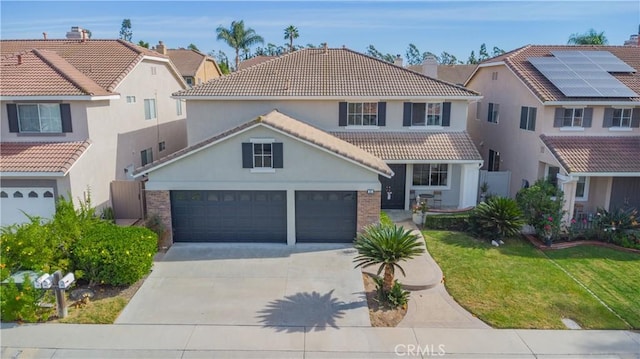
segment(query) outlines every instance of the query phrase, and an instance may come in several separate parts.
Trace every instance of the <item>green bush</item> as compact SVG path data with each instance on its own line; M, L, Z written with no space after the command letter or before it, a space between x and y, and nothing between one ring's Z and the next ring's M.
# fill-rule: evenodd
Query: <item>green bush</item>
M517 193L516 198L518 205L522 211L523 217L526 223L534 227L537 233L541 238L545 236L545 233L550 231L553 237L558 236L561 226L561 220L563 216L564 193L548 181L540 178L532 187L522 189ZM551 227L545 230L546 225Z
M431 215L425 215L425 228L432 229L443 230L462 231L466 231L468 226L467 222L469 217L469 212L462 213Z
M522 227L525 223L522 217L522 213L515 201L509 198L503 197L492 197L489 201L480 203L473 211L469 219L470 231L477 236L490 239L500 239L514 236L519 233Z
M25 274L24 283L20 288L11 278L7 283L0 286L0 314L4 322L22 321L27 322L37 322L46 320L51 313L51 309L41 307L38 305L44 298L47 294L45 290L34 289L30 281L28 275Z
M394 224L390 217L389 217L387 213L383 212L381 212L380 215L380 224L392 226Z
M92 284L98 283L114 285L128 285L134 283L150 271L157 244L157 235L148 229L141 227L120 227L107 223L103 223L89 230L77 243L72 255L76 268L82 270L86 279Z
M400 283L395 279L393 285L389 291L384 291L383 286L383 279L378 277L373 277L374 281L376 285L376 289L378 296L378 300L382 303L392 308L403 307L407 305L410 297L410 292L403 289Z
M45 224L40 224L40 219L33 217L31 221L23 224L4 227L0 235L0 245L2 249L2 263L3 271L1 280L6 279L10 274L20 270L48 271L53 263L54 253L54 249L51 245L50 240L52 236L50 226Z

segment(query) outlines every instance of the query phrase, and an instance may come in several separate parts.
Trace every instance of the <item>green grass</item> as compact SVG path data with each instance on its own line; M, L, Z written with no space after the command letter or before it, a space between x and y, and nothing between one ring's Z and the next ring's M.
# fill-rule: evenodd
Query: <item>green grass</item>
M112 297L90 302L84 306L76 308L69 308L67 317L57 320L62 323L87 324L113 324L122 310L123 310L128 301L122 297Z
M497 328L517 328L564 329L561 318L571 318L584 328L593 329L630 329L627 325L572 279L541 252L523 240L515 239L506 241L506 245L496 248L484 241L477 240L463 233L443 231L424 231L428 250L443 270L446 279L445 284L449 292L460 304L482 320ZM632 298L633 282L629 278L622 297L632 303L626 313L640 310ZM632 259L621 263L625 266L618 266L619 262L603 261L602 267L613 268L614 273L624 273L633 263ZM580 266L587 274L601 268L589 269L587 261ZM635 327L632 317L618 313ZM567 257L566 267L570 268L574 261ZM576 247L576 253L583 253L585 247ZM617 287L607 286L608 290L618 293ZM631 269L637 279L638 267ZM640 256L635 256L635 266L639 264ZM617 306L602 298L612 308ZM555 255L561 255L565 251L560 251ZM639 288L636 278L635 289Z

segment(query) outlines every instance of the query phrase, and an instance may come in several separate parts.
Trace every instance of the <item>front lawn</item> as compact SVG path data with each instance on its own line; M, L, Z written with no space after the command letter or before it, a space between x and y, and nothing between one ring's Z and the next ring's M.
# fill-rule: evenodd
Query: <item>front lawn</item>
M504 246L494 248L486 242L475 239L463 233L443 231L424 231L428 250L444 272L446 289L460 304L482 320L497 328L522 328L563 329L562 317L572 319L585 329L629 329L628 325L611 312L541 252L523 240L508 240ZM566 271L580 273L574 275L634 327L638 329L638 314L640 310L640 303L632 298L637 291L640 274L640 255L613 251L615 255L597 248L599 256L588 247L575 247L572 251L562 250L551 254Z

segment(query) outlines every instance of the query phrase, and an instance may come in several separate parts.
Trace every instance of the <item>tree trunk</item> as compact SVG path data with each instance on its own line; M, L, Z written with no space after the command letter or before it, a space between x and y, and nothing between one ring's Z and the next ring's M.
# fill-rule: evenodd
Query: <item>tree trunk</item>
M387 293L390 292L392 287L393 287L394 281L394 269L392 265L388 264L386 264L384 270L383 287L383 291Z
M240 63L239 54L239 49L236 49L235 66L235 70L233 71L238 71L239 69L239 61Z

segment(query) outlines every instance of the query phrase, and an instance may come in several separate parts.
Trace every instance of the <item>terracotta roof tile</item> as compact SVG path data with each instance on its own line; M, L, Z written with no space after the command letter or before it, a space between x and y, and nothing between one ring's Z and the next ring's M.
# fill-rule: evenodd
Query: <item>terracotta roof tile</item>
M240 62L239 66L239 70L242 70L247 68L264 62L273 59L277 57L278 56L271 56L259 55L261 56L256 56L246 60Z
M195 76L198 70L204 61L208 59L215 62L212 58L204 54L194 50L186 49L168 49L167 54L178 70L182 76Z
M552 56L551 51L565 50L586 51L608 51L635 69L636 73L612 73L612 75L636 93L640 95L640 47L626 46L599 46L585 45L581 46L569 45L547 46L549 45L528 45L484 62L483 64L502 61L518 76L522 79L529 88L543 101L608 101L612 98L585 98L567 97L558 89L527 60L531 57L539 57ZM640 101L639 97L634 98L616 98L616 100Z
M540 138L562 165L570 173L634 172L640 174L640 136L620 136L616 137L602 136L551 136L541 135Z
M476 92L457 85L434 79L396 65L346 49L302 49L256 65L184 91L176 93L177 96L267 96L341 97L362 96L388 97L401 96L405 97L418 96L465 96L480 96Z
M0 143L0 172L61 172L66 174L73 164L91 144L87 141L79 141L77 142L4 142Z
M466 132L372 132L357 132L345 131L343 132L331 132L334 136L353 144L374 155L384 160L434 160L438 161L461 160L477 161L482 159L471 139Z

